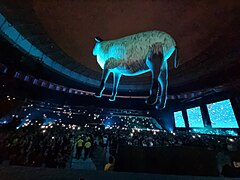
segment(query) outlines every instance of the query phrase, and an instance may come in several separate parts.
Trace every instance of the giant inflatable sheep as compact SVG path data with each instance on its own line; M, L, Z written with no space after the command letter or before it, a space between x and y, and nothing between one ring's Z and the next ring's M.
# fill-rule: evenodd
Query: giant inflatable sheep
M109 100L114 102L116 97L119 82L122 75L127 76L134 76L142 74L151 71L152 75L152 83L150 91L150 95L145 102L150 105L156 104L156 109L161 109L165 108L167 97L168 75L168 60L175 50L174 67L177 68L178 64L177 51L176 44L173 38L167 33L155 30L156 31L152 31L144 32L124 37L119 39L113 40L104 41L98 37L95 38L96 44L93 50L93 55L97 56L97 61L103 70L102 73L101 83L98 92L94 94L97 97L101 97L103 92L105 88L105 84L107 80L110 73L113 72L113 87L112 94Z

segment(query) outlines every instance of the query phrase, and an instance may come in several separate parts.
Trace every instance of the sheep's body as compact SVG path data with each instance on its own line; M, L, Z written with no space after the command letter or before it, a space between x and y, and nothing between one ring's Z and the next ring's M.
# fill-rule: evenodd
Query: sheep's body
M152 31L144 32L124 37L119 39L113 40L103 41L98 38L96 40L97 42L93 50L93 55L97 56L97 61L103 70L101 83L100 87L100 91L95 95L100 98L105 87L105 83L107 79L110 72L114 73L114 82L112 96L109 100L114 101L117 93L117 90L121 75L130 76L134 76L145 73L151 71L153 79L152 86L150 92L150 97L147 103L150 104L154 104L158 101L159 83L161 84L161 92L159 100L159 108L164 108L165 106L167 94L168 70L167 59L172 55L176 48L176 44L173 38L167 33L154 30L156 31ZM176 69L177 66L177 59L175 55L174 65Z
M173 38L168 34L164 32L158 31L150 31L146 32L140 33L113 40L104 41L97 43L92 53L97 56L97 61L103 70L105 64L108 60L116 62L111 62L110 69L112 65L112 69L111 71L119 73L123 75L129 76L133 76L144 73L150 71L150 70L146 63L147 57L151 54L149 54L153 45L158 44L162 44L162 49L159 49L163 55L164 61L168 59L174 51L176 44Z

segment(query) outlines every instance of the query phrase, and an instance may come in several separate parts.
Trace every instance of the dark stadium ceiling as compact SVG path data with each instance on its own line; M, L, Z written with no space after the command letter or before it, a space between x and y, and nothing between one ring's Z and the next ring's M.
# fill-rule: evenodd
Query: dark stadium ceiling
M60 64L71 70L98 82L101 76L101 70L95 58L92 54L92 49L95 43L94 37L98 36L106 40L118 38L139 32L151 30L159 30L167 32L173 36L177 43L179 49L180 65L178 69L172 69L172 62L170 59L169 87L170 93L175 93L206 88L210 88L227 83L233 82L239 79L240 57L239 47L240 43L240 1L234 0L219 0L215 1L203 0L199 1L179 0L172 1L166 0L93 0L89 1L81 0L57 0L53 1L41 0L0 0L0 12L20 33L34 45ZM148 92L150 84L150 74L137 77L125 77L121 79L119 90L125 91L129 89L133 91ZM99 83L93 83L79 79L79 83L85 84L89 87L97 87Z

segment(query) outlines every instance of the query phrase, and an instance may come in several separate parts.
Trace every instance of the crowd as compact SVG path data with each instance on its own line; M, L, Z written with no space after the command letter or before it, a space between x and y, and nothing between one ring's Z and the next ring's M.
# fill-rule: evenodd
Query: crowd
M9 161L10 165L19 165L40 167L59 168L65 168L72 151L73 134L69 133L66 129L55 127L46 131L41 129L38 125L32 125L34 126L19 129L14 131L0 132L0 149L1 153L0 153L2 157L0 159Z
M186 131L182 131L168 132L164 130L157 131L153 131L149 130L150 131L135 129L124 131L119 130L115 131L105 131L105 133L109 138L109 142L110 146L112 145L116 146L116 144L132 146L150 147L169 146L198 146L205 147L209 149L220 149L224 148L239 149L239 145L240 139L237 137L231 137L211 135L195 134L190 133Z
M55 168L65 168L71 160L71 158L81 159L85 160L94 156L95 148L98 146L106 150L107 148L112 156L109 158L108 169L112 169L113 160L113 156L116 156L116 151L119 145L147 147L170 146L199 146L211 149L224 149L229 148L233 150L239 149L239 138L228 138L224 136L218 136L194 134L185 131L183 132L168 132L164 130L150 130L130 129L126 130L116 129L107 129L98 126L92 127L79 127L74 125L52 124L44 126L37 123L15 130L0 131L0 160L7 160L12 165L18 165Z
M17 165L38 167L59 168L71 167L70 163L71 163L72 158L81 159L85 160L92 157L96 146L99 146L106 150L108 145L108 136L99 127L98 129L94 128L78 127L69 125L59 124L54 124L44 125L40 123L36 123L32 122L34 123L29 123L23 127L12 130L1 128L0 133L0 164L4 161L9 163L11 165Z

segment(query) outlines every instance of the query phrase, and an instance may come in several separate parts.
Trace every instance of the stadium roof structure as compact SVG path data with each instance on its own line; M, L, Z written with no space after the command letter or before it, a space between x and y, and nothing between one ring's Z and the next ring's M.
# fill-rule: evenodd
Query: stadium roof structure
M16 46L22 50L27 54L36 58L56 73L73 80L83 88L97 88L100 82L101 73L101 69L97 63L95 58L92 54L92 50L95 44L94 37L98 36L106 40L119 38L127 35L150 30L159 30L167 32L173 36L177 43L179 49L180 65L178 69L173 69L172 60L169 61L169 93L173 94L210 88L226 84L231 88L236 86L236 82L240 76L240 53L239 49L240 25L240 1L232 0L206 1L208 0L198 1L169 1L165 0L161 1L141 0L111 1L105 0L81 1L69 0L48 1L34 0L1 0L0 7L0 25L2 34ZM138 92L144 94L148 94L151 77L150 73L136 77L127 77L122 78L119 88L120 92ZM107 87L111 88L111 83L109 80Z

